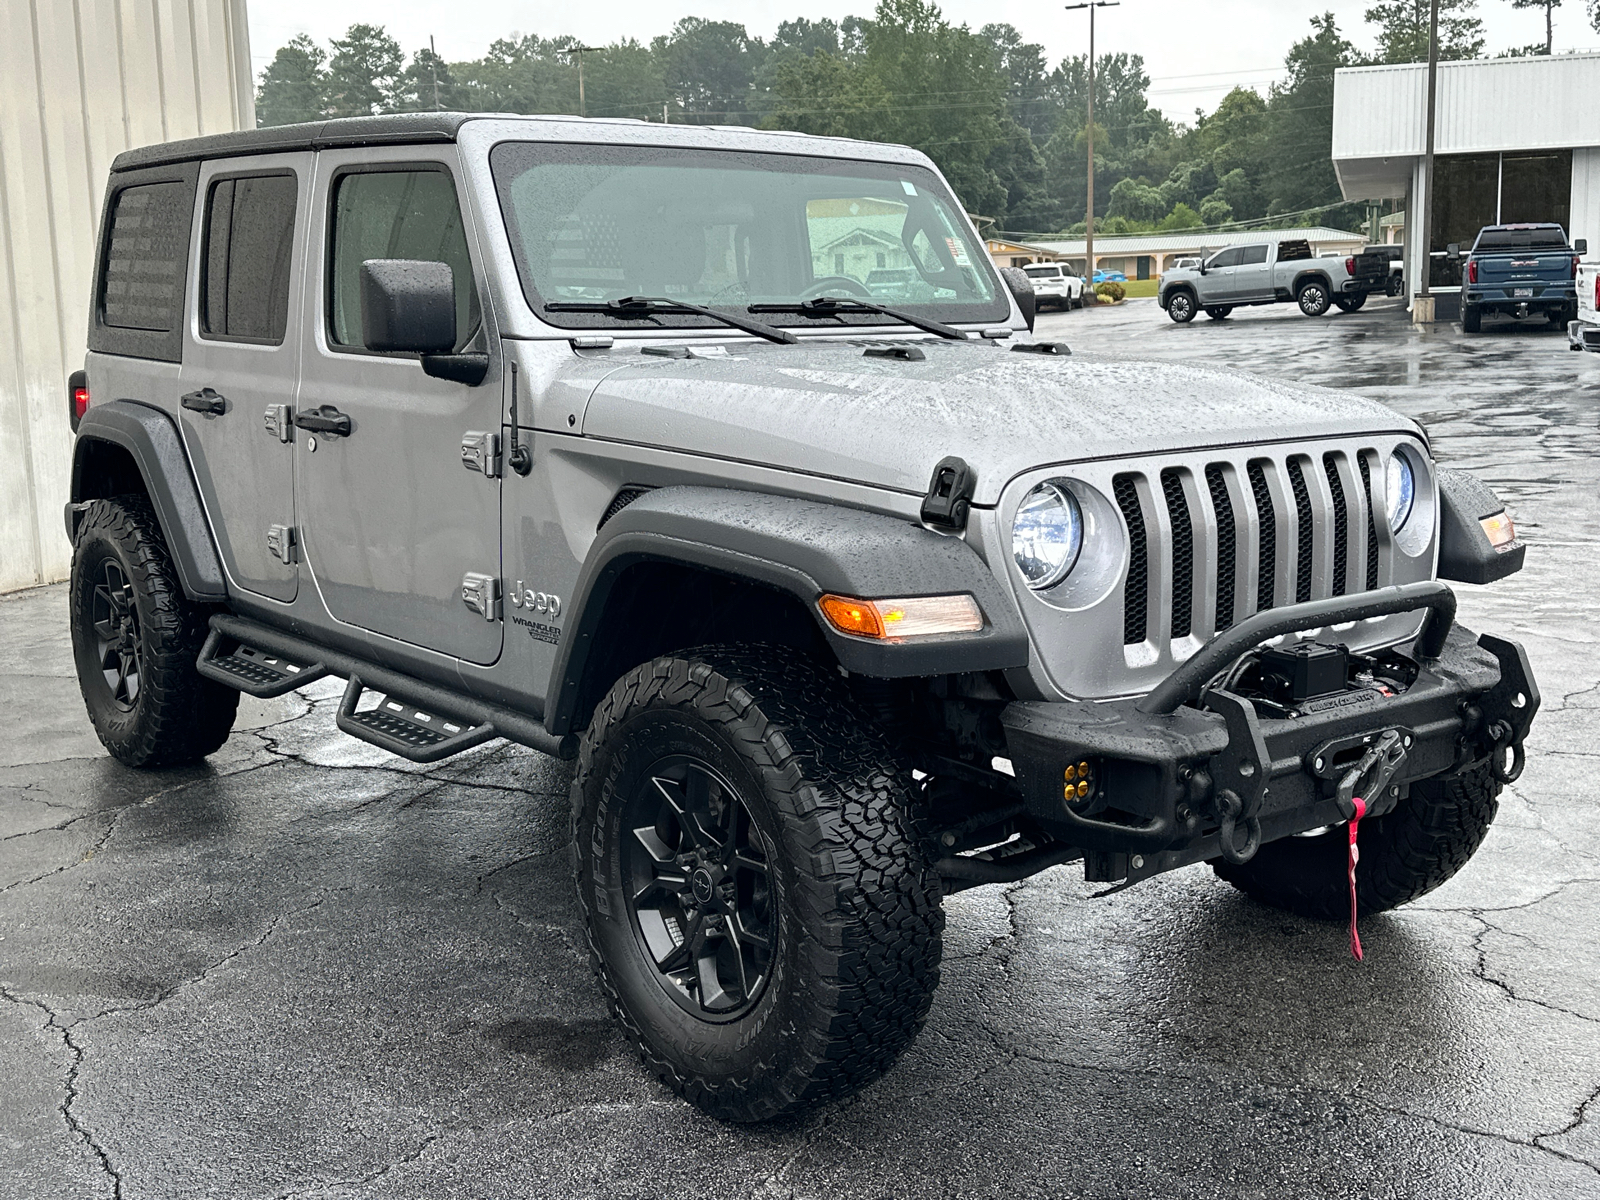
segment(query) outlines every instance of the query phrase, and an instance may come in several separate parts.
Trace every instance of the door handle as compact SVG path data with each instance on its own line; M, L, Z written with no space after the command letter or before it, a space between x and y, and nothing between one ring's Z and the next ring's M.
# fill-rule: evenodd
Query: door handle
M348 436L353 431L350 416L342 413L333 405L323 405L315 409L297 411L293 418L294 425L304 430L340 437Z
M208 386L197 391L183 395L180 402L185 409L209 415L224 415L227 410L227 400Z

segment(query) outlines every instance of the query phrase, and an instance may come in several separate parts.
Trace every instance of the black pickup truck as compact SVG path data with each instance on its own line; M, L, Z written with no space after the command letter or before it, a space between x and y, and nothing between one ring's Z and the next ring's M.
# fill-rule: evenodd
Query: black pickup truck
M1584 238L1570 244L1564 228L1556 223L1522 223L1483 227L1463 263L1460 312L1463 332L1479 333L1484 313L1502 313L1518 318L1542 314L1552 326L1561 327L1578 316L1575 283L1578 265L1587 248ZM1463 259L1458 245L1447 246L1447 258L1455 262Z

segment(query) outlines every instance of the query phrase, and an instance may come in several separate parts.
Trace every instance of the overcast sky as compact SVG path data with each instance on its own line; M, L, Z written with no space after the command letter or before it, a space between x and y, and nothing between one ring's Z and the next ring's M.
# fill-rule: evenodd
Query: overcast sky
M284 41L303 31L324 43L358 21L384 25L409 54L435 37L438 52L450 62L480 57L492 41L509 34L574 35L594 45L631 37L647 42L685 15L742 22L753 36L769 37L783 19L872 15L873 0L601 0L588 4L483 0L252 0L249 7L252 52L257 75ZM1235 84L1265 89L1279 74L1287 47L1309 30L1309 16L1332 9L1344 34L1365 49L1373 41L1361 17L1371 0L1124 0L1119 8L1101 9L1097 16L1097 50L1142 53L1152 80L1151 102L1174 120L1188 120L1197 106L1209 110ZM1066 12L1050 0L947 0L941 5L947 18L977 28L989 22L1010 22L1029 41L1043 43L1051 62L1087 49L1087 15ZM1542 12L1512 10L1510 0L1480 0L1479 12L1485 21L1488 53L1543 40ZM1555 16L1556 49L1600 49L1600 36L1587 24L1584 0L1568 0Z

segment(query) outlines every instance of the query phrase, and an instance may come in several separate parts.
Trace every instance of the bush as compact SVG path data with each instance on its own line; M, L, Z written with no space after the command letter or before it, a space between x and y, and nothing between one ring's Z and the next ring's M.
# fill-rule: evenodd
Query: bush
M1121 283L1114 281L1106 281L1095 285L1094 290L1097 296L1108 302L1114 303L1122 301L1126 294L1126 290Z

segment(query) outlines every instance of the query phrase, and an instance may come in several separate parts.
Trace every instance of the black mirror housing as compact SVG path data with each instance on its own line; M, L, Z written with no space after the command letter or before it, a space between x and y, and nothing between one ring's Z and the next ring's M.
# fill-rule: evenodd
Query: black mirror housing
M1440 546L1437 575L1441 579L1478 584L1494 582L1520 570L1525 562L1526 545L1515 539L1500 549L1492 544L1481 522L1504 512L1504 507L1490 487L1466 472L1441 468L1438 472L1440 507Z
M1580 238L1573 241L1573 248L1575 252L1581 255L1587 253L1587 239Z
M1459 244L1451 243L1446 246L1446 259L1453 261L1459 259L1461 255Z
M1001 276L1021 312L1027 328L1030 332L1034 329L1036 314L1036 299L1031 280L1021 268L1013 267L1002 267L1000 271Z
M418 260L374 259L363 262L360 273L360 298L363 345L372 351L426 354L447 353L456 348L456 309L453 270L447 263Z

